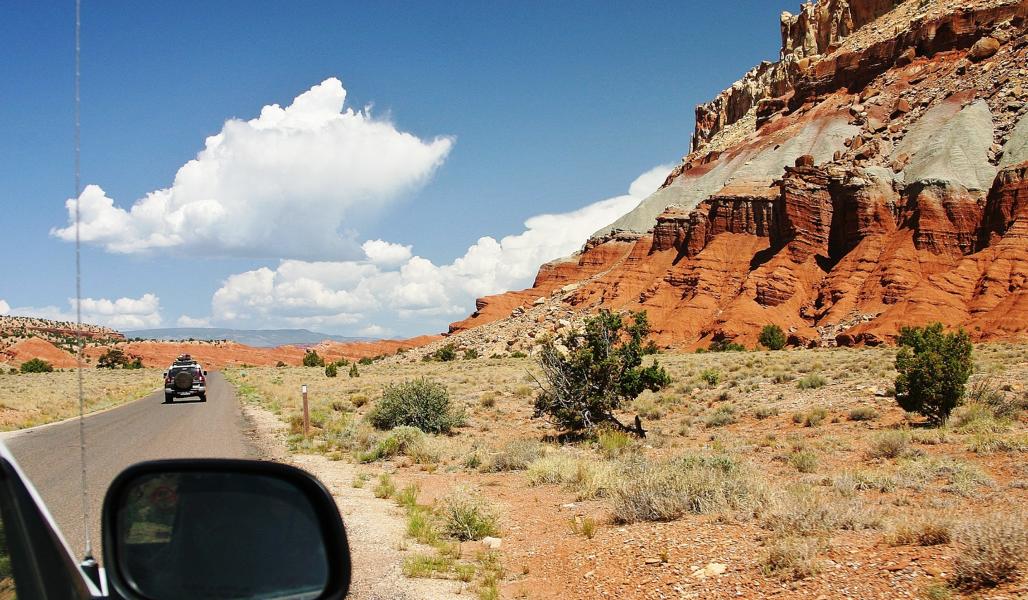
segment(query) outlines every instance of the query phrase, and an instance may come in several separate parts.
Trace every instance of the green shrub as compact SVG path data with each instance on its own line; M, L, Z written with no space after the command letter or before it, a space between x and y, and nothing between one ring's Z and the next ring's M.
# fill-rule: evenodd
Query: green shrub
M909 448L909 434L903 431L886 431L876 435L873 439L870 447L868 451L868 455L873 458L884 458L893 459L898 458L906 454Z
M325 375L330 378L336 377L338 373L337 366L333 363L329 364L325 367Z
M766 405L762 405L754 409L753 414L758 420L762 420L779 414L779 410L775 407Z
M849 411L848 416L849 420L854 421L867 421L876 419L878 415L876 410L872 407L857 407Z
M528 355L522 351L515 351L510 354L510 358L516 358L518 359L523 358L527 358Z
M425 442L425 435L423 431L415 427L401 426L393 429L370 450L359 454L357 458L361 462L372 462L384 458L388 458L399 455L408 456L419 453Z
M484 470L491 472L518 471L527 469L530 464L543 455L543 446L535 440L519 439L507 443L491 457Z
M708 346L708 351L713 352L743 352L747 350L744 346L727 339L721 339L719 340L715 340Z
M366 366L373 364L374 360L374 358L370 357L361 357L357 362L359 365Z
M433 359L442 362L447 362L455 360L457 356L455 344L451 342L441 347L434 352L432 354Z
M600 452L605 457L612 458L622 454L634 447L635 441L630 435L618 430L609 428L600 428L597 434L597 445Z
M374 497L382 499L391 498L396 491L396 487L391 478L387 473L382 473L379 478L373 490Z
M463 360L471 360L479 358L479 354L477 350L473 348L469 348L464 351Z
M360 374L356 363L352 363L348 375L351 378L355 378L360 376Z
M305 354L302 361L303 366L308 367L325 367L325 360L313 349L308 349Z
M438 510L446 533L459 541L479 540L485 537L496 535L499 531L499 518L495 510L475 491L466 487L457 487L442 499Z
M454 406L444 385L423 378L385 386L382 397L375 405L368 415L369 422L378 429L390 429L403 425L414 427L429 433L449 432L453 427L463 425L465 421L464 411Z
M542 343L540 358L545 384L535 401L535 416L548 418L561 430L576 432L592 429L603 424L645 436L637 415L635 428L623 425L614 413L645 390L658 391L672 383L667 372L655 362L651 366L642 367L642 343L650 331L645 312L633 313L631 326L624 323L620 315L602 309L599 314L586 320L584 333L570 332Z
M827 384L827 380L819 374L815 373L811 373L798 380L797 387L802 390L822 388Z
M897 401L905 411L918 413L928 418L930 422L938 424L945 421L964 396L966 383L973 369L971 340L964 330L953 333L944 333L942 323L935 323L922 328L912 327L902 327L898 341L900 348L895 361L895 367L898 373L895 383Z
M828 411L822 407L815 407L802 416L802 422L805 427L815 427L820 425L828 416Z
M782 328L774 324L770 324L763 327L758 338L760 344L770 350L780 350L785 347L787 340L786 336Z
M717 369L709 368L703 370L700 374L700 379L705 382L708 386L713 387L717 385L721 381L722 377L721 373Z
M722 405L717 407L713 413L705 419L705 423L706 427L711 428L719 427L735 423L737 420L734 407L730 405Z
M20 373L36 373L53 372L54 369L52 364L39 358L33 358L20 364Z
M121 349L116 348L112 348L103 353L97 360L96 368L104 368L108 369L123 368L129 363L129 359Z
M788 463L801 473L812 473L816 470L818 462L817 456L812 450L806 449L793 451L789 456Z

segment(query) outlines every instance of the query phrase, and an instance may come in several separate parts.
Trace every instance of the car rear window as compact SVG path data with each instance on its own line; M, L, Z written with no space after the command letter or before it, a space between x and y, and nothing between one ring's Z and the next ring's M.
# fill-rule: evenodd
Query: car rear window
M169 372L169 376L173 377L177 374L184 371L190 372L195 375L199 368L195 366L179 366L177 367L172 367Z

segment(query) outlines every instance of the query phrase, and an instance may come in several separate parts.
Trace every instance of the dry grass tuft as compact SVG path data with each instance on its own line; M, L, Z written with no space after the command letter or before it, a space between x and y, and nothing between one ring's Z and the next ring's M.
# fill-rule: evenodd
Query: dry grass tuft
M1024 572L1028 555L1028 515L1004 512L991 514L966 524L958 531L957 538L959 549L954 566L954 584L961 589L970 590L993 586L1018 579Z
M886 539L889 544L896 546L906 545L929 546L947 544L952 540L952 526L947 520L933 519L919 519L908 522L898 524L889 534Z
M793 581L803 579L817 573L819 569L819 564L817 557L821 544L819 540L813 538L788 537L773 540L769 545L761 561L762 569L765 575L778 577L783 580Z
M710 514L745 508L753 502L756 491L753 481L740 465L732 459L724 456L688 456L669 460L653 462L649 461L638 462L628 467L611 492L612 510L615 521L622 523L632 523L642 521L670 521L687 514Z

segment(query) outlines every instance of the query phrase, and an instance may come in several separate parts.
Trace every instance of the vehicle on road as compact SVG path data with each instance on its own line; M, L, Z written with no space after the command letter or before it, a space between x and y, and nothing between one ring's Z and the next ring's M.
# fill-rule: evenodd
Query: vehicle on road
M172 403L175 398L188 397L198 397L200 401L206 402L206 377L207 373L200 365L188 355L181 355L164 373L164 381L165 403Z
M160 600L176 598L210 599L225 598L332 600L347 597L351 573L350 552L344 526L332 496L317 479L296 467L265 461L214 459L181 459L144 462L130 467L116 477L106 492L102 508L103 570L89 554L77 563L45 505L4 444L0 441L0 597L84 600Z

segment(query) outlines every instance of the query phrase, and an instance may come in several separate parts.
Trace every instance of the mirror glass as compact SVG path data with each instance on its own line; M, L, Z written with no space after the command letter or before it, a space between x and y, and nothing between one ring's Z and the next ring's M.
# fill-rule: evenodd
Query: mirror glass
M126 583L142 596L155 600L178 598L317 598L326 587L330 575L326 547L317 513L305 493L289 481L264 474L184 471L143 474L124 485L118 498L113 536L119 569Z

